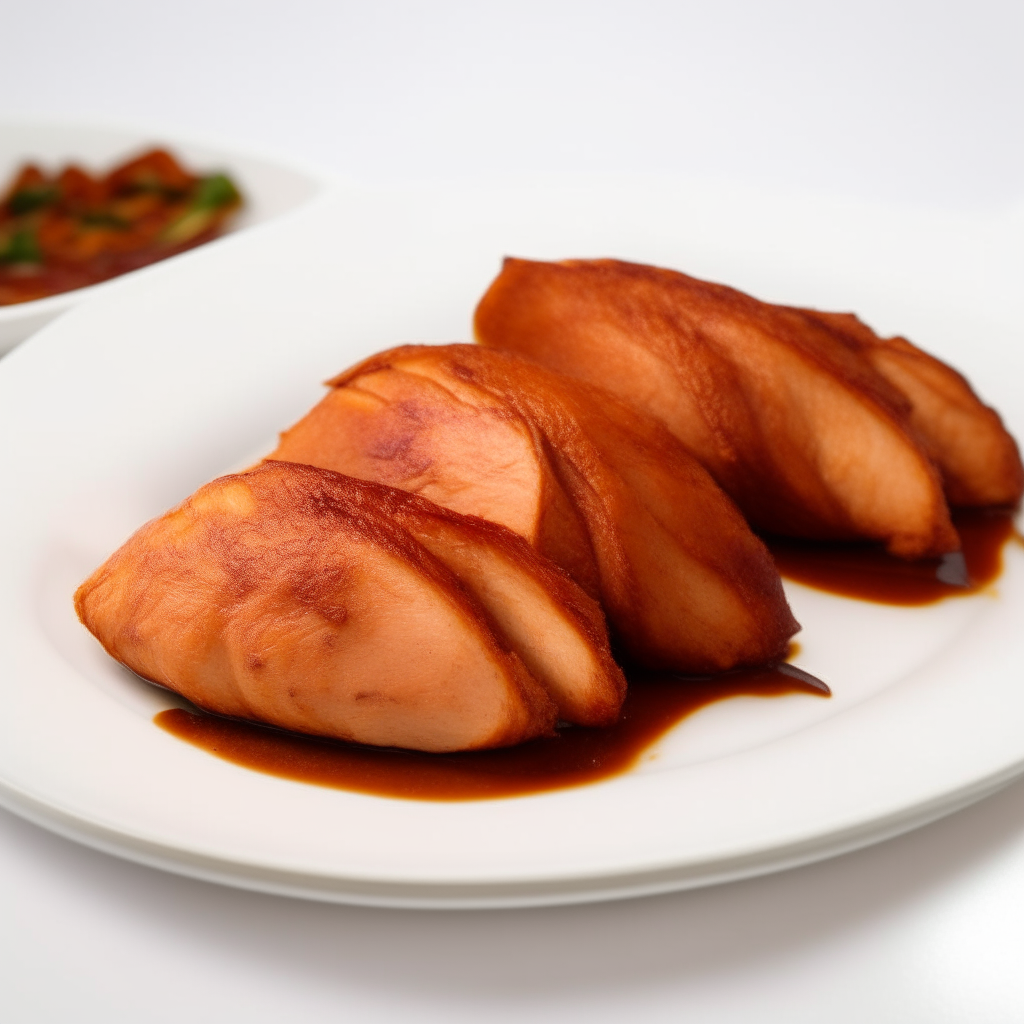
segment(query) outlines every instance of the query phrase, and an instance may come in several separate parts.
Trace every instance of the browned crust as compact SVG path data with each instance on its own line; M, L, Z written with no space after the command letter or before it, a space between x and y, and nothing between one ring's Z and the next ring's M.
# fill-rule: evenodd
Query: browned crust
M466 515L444 508L421 496L372 481L362 480L329 471L292 463L268 462L263 466L280 465L302 471L309 470L344 483L347 503L372 517L381 515L407 530L412 530L415 520L435 519L454 527L472 542L497 548L555 598L558 605L569 614L595 655L616 696L605 710L602 724L611 724L617 719L626 691L626 679L611 655L604 613L599 604L588 596L566 573L551 561L539 555L530 544L505 526L474 516ZM455 584L507 650L512 650L493 618L472 597L453 572L417 543L420 552L444 571L446 580Z
M962 373L900 336L882 338L854 314L798 309L793 312L831 332L836 339L867 361L902 396L908 407L908 418L919 439L939 467L948 501L954 506L1018 505L1024 495L1024 468L1018 446L995 409L985 404Z
M623 448L629 459L646 457L649 472L659 471L687 481L713 508L713 515L705 517L709 532L699 549L711 569L734 587L760 623L760 641L726 662L686 662L685 671L715 671L740 665L761 664L782 656L790 637L800 628L789 610L775 565L763 544L751 533L743 517L708 473L659 422L640 414L603 389L558 374L512 354L465 344L441 346L405 345L372 356L328 381L329 386L342 387L355 383L360 377L386 370L403 370L423 358L444 367L446 373L496 396L540 437L550 468L582 517L593 549L601 545L604 561L600 598L630 656L652 666L680 669L681 663L643 639L642 622L633 612L640 599L625 551L608 539L616 536L616 525L593 483L622 475L614 465L613 448ZM606 423L602 439L587 433L579 425L586 421ZM726 533L737 539L727 558L719 543ZM558 553L540 548L543 553L558 560Z
M612 390L644 409L648 401L638 381L639 353L644 353L646 376L662 374L679 377L681 390L696 399L694 415L702 416L705 451L700 455L759 530L809 536L847 538L863 536L855 522L824 486L817 488L820 513L809 513L796 496L776 487L764 502L765 482L752 468L774 464L768 437L730 412L731 396L742 392L728 352L719 350L716 332L755 330L810 367L841 384L847 397L860 403L902 440L908 453L916 451L921 481L930 480L929 531L886 538L894 552L912 558L956 549L960 545L943 498L940 475L911 420L907 397L824 325L811 322L798 310L767 304L726 286L702 281L676 271L606 259L547 263L510 258L479 303L475 317L476 339L486 347L507 349L569 375L594 379L580 363L583 332L590 330L602 357L602 384L620 373L623 383ZM575 331L575 349L559 345L559 331ZM627 353L610 340L629 337L634 348ZM707 462L710 444L717 454ZM651 410L668 418L668 409Z
M148 676L138 668L118 645L119 629L108 629L91 614L90 597L119 570L125 561L143 563L137 576L143 589L148 585L145 568L158 555L148 549L149 539L167 517L183 511L202 520L194 506L197 496L235 481L242 481L260 501L259 516L246 528L273 536L277 520L301 518L310 525L305 542L315 546L318 535L341 529L361 536L414 570L437 587L468 621L475 624L478 639L505 668L505 682L513 688L525 713L526 722L510 720L485 746L511 745L538 735L552 735L558 711L545 689L527 673L518 656L492 627L490 617L442 562L427 551L402 525L374 508L413 496L379 485L308 466L270 461L253 470L216 479L167 514L144 525L75 591L74 602L79 619L111 656L154 683L179 690L175 680ZM224 598L229 604L259 586L259 570L245 554L237 555L234 533L210 527L203 540L229 579ZM329 573L326 577L295 576L291 583L299 600L329 620L335 611L331 599L334 582ZM226 709L204 702L202 696L189 692L188 698L218 714Z

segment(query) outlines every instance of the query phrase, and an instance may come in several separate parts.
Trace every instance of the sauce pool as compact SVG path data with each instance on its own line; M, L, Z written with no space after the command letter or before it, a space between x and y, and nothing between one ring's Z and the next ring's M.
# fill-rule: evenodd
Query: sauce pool
M950 597L965 596L979 591L996 579L1002 570L1002 553L1005 543L1015 534L1013 514L1008 508L957 509L952 517L962 541L962 551L953 555L910 562L888 555L881 547L867 544L816 542L774 537L765 539L781 576L827 592L879 603L907 606L927 605Z
M371 747L306 736L201 712L173 709L158 713L153 721L168 732L232 763L287 779L382 796L435 801L463 801L517 796L592 783L627 771L655 741L688 715L715 701L734 696L770 697L793 693L829 696L828 686L791 665L781 664L698 679L650 673L632 675L620 722L607 729L567 727L553 737L496 750L439 754Z

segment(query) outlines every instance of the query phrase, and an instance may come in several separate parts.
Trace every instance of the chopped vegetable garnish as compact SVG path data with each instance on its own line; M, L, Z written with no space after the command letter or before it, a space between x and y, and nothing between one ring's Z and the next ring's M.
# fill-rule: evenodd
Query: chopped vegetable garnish
M240 195L231 180L225 174L217 174L202 179L198 185L193 202L194 207L201 209L213 209L235 205L240 201Z
M0 263L11 264L37 263L41 261L40 251L34 234L26 229L15 230L0 250Z
M197 175L185 169L170 153L156 148L98 177L72 164L52 175L31 164L24 166L0 195L0 306L33 300L99 282L202 244L220 234L243 201L235 183L224 173Z
M59 189L54 185L47 185L21 188L13 193L7 201L6 205L8 213L12 216L19 216L45 206L56 200L59 194Z

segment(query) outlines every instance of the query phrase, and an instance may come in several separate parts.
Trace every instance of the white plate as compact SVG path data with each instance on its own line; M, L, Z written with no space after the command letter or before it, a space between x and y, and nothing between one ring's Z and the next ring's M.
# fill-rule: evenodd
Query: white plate
M774 870L848 850L912 828L989 793L1024 770L1024 549L1010 545L1005 574L990 592L925 608L890 608L790 587L794 609L805 626L800 664L831 682L835 697L740 698L713 706L682 723L634 772L599 784L522 798L451 804L386 799L279 780L224 762L161 731L150 720L170 699L115 666L73 618L72 588L135 528L217 474L261 452L321 394L318 382L371 351L400 342L466 338L472 307L506 252L542 257L608 254L675 265L785 301L858 308L882 330L902 330L961 364L1021 432L1021 322L1002 285L1021 270L1005 226L757 196L646 183L641 187L540 187L516 190L339 191L294 216L115 284L33 338L0 363L0 665L0 801L42 825L114 854L202 878L310 898L397 906L482 907L582 901L683 888Z
M187 166L201 170L226 170L238 183L247 203L230 227L232 232L267 221L302 206L325 188L325 178L321 173L280 161L183 138L174 133L79 123L2 121L0 125L0 190L23 163L33 161L52 171L72 161L96 172L105 170L153 145L163 145L182 158ZM56 317L106 286L106 282L38 300L0 308L0 356Z

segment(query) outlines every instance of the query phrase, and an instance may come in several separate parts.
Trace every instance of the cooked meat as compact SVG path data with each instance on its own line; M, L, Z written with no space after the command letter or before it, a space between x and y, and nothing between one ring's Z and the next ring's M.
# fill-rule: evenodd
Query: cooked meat
M205 486L174 510L144 526L78 589L74 599L79 616L112 656L143 677L173 689L205 709L308 733L376 745L445 752L507 745L551 733L558 717L590 725L614 721L626 686L611 657L600 611L574 584L508 529L443 510L411 494L311 467L273 462L246 474L224 477Z
M1018 447L994 409L983 404L961 373L900 337L883 339L852 314L823 313L815 310L799 310L808 320L824 326L865 359L910 402L910 422L940 470L947 499L952 506L1016 505L1024 493L1024 472Z
M891 553L912 559L957 550L960 543L950 521L943 480L951 502L1016 501L1023 481L1015 446L993 413L980 404L959 374L903 343L863 340L864 326L839 318L764 303L735 290L672 271L609 260L545 263L509 259L475 313L477 337L483 345L512 352L566 374L606 386L634 406L656 416L700 459L758 530L792 536L883 541Z
M311 464L415 492L449 508L496 521L517 532L602 603L619 644L637 663L684 672L709 672L780 658L796 628L770 556L711 477L659 423L640 415L604 391L588 387L514 357L468 345L402 347L377 355L331 381L332 391L304 419L286 432L271 458Z

